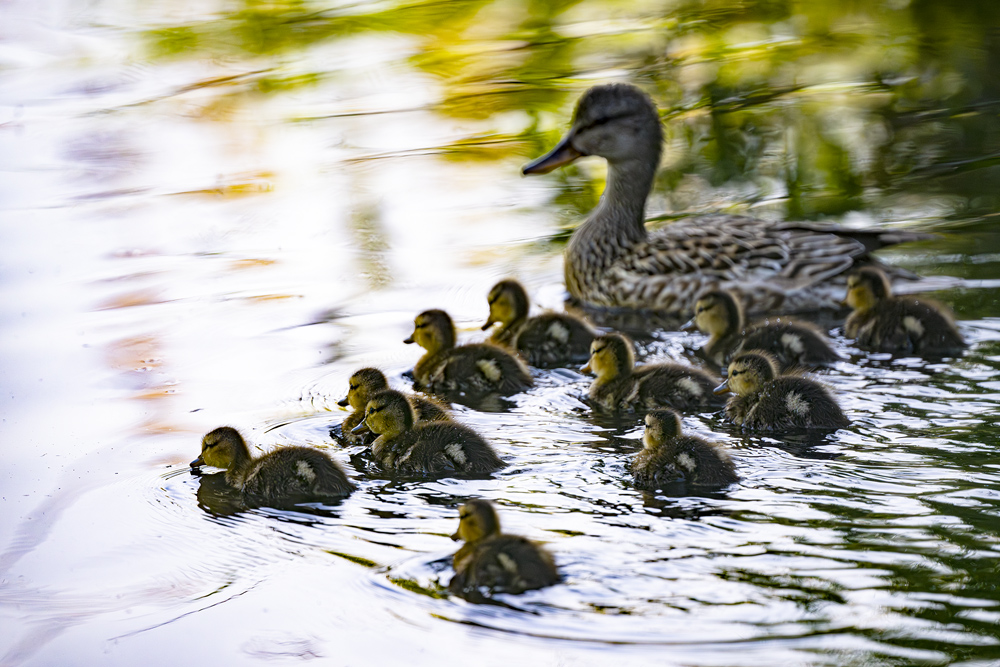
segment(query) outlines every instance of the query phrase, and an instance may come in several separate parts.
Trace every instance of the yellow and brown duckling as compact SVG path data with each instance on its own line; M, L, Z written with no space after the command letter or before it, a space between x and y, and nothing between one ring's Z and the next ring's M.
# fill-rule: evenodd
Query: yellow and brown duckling
M569 132L548 154L523 167L523 174L544 174L584 156L602 156L608 163L607 184L599 204L573 233L565 253L565 283L573 299L593 307L649 308L680 318L691 318L696 295L714 283L738 291L752 312L788 312L837 307L830 281L859 261L870 261L869 251L895 243L927 237L920 234L884 233L880 230L853 230L807 223L781 223L725 214L695 216L676 220L652 233L645 227L645 206L661 157L663 137L659 112L650 97L632 84L595 85L583 94L575 110Z
M682 433L680 415L670 409L657 409L645 416L644 449L636 455L631 464L635 487L652 491L662 488L666 483L682 478L690 485L702 487L721 487L735 482L739 479L732 461L722 445Z
M496 323L501 324L492 334L490 342L516 352L530 364L537 367L546 367L583 362L589 357L591 342L598 333L583 320L566 313L548 312L529 318L529 303L527 293L521 284L515 280L508 279L499 282L491 290L488 296L490 311L489 318L483 326L484 331Z
M831 363L840 359L824 335L811 324L787 321L762 324L745 329L745 319L742 306L730 291L714 289L700 295L695 305L695 316L692 322L701 332L711 336L701 351L708 360L721 367L726 365L733 355L741 351L762 350L771 353L784 371L794 367L811 366Z
M371 447L372 456L384 469L416 474L455 472L474 473L491 473L506 466L487 442L471 428L452 421L416 422L416 413L404 394L394 390L386 390L373 396L365 408L365 420L354 429L357 434L367 429L378 435Z
M459 509L460 523L457 532L452 536L452 540L462 540L466 543L454 554L453 561L455 573L449 584L449 590L455 594L472 593L484 590L493 593L507 593L516 594L553 585L560 580L553 558L546 550L524 537L501 534L499 521L493 506L487 500L475 499L466 503Z
M337 404L343 407L351 406L354 411L344 419L341 427L343 439L349 443L363 442L362 438L351 431L365 419L365 409L369 401L375 395L390 388L386 378L380 370L373 368L363 368L353 373L349 380L348 395ZM447 407L435 400L425 397L407 395L407 399L413 408L417 422L446 420L450 418Z
M255 505L268 505L330 501L348 496L355 488L338 465L325 453L311 448L295 446L282 447L256 458L252 456L243 437L235 428L221 426L203 437L201 455L190 464L192 468L208 465L224 469L227 484L240 492L245 502Z
M455 328L450 316L444 311L435 309L423 312L415 318L414 331L405 343L416 343L427 351L414 367L414 378L418 388L435 393L484 395L489 394L508 395L525 390L533 384L531 374L522 362L500 347L484 343L455 346Z
M587 373L592 373L596 376L588 394L594 403L608 410L649 410L661 407L671 407L682 411L714 408L722 405L724 401L712 393L716 382L710 375L693 367L670 363L650 364L636 367L633 343L620 333L598 335L592 343L590 360L580 371Z
M909 296L892 296L889 280L884 273L875 267L864 267L848 277L846 304L854 309L846 320L845 331L847 337L856 339L858 346L864 349L893 353L908 353L932 355L959 355L966 346L949 310L943 305Z
M848 427L849 421L829 391L819 384L804 377L793 375L780 375L776 361L766 352L754 351L737 354L729 363L727 380L716 389L717 393L733 393L726 406L726 416L735 423L749 430L766 431L806 428L838 429Z

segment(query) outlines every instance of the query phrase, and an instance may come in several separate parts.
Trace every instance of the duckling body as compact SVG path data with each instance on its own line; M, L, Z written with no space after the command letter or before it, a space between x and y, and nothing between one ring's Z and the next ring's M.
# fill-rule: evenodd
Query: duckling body
M537 367L547 367L585 361L589 356L590 345L597 333L591 326L581 319L565 313L548 312L528 318L529 306L527 294L523 287L516 280L505 280L496 284L489 293L490 316L483 329L487 329L495 323L501 323L490 338L490 342L516 352L530 364Z
M252 457L243 437L232 427L219 427L203 437L201 455L190 464L192 468L208 465L225 469L225 480L230 487L239 490L245 502L254 505L275 505L305 502L321 502L342 498L350 494L355 488L338 465L326 454L312 448L293 446L279 448L257 458Z
M762 350L771 353L779 363L781 370L787 370L794 367L813 366L835 362L840 358L820 331L811 325L805 323L788 321L763 324L745 329L745 319L741 305L731 292L724 290L712 290L701 295L696 302L694 322L699 330L709 335L710 339L701 350L706 359L721 367L726 365L733 355L741 351Z
M918 234L884 234L876 230L852 231L801 223L776 224L742 216L708 215L677 220L650 235L644 224L644 208L660 159L663 138L658 111L650 98L638 88L627 84L596 85L584 94L575 110L571 130L550 153L524 167L523 174L543 174L583 156L596 155L608 160L607 186L598 206L574 233L566 250L565 271L566 286L574 299L593 307L649 308L686 318L691 316L696 294L715 284L737 292L752 312L793 312L838 306L830 279L840 276L860 260L870 261L869 251L905 240L925 238Z
M667 483L683 477L688 484L701 487L721 487L735 482L739 479L729 455L721 445L697 437L682 435L680 417L675 411L663 409L649 412L645 418L646 428L643 439L645 447L633 460L630 467L636 487L652 491L662 488Z
M455 422L443 421L415 423L415 411L402 393L388 389L372 397L365 410L365 421L356 430L367 428L378 435L372 445L372 456L384 469L413 474L429 474L450 472L481 473L495 472L505 466L493 449L480 435L470 428Z
M525 390L533 384L531 374L522 362L501 348L490 344L472 344L455 347L455 333L452 319L442 310L427 310L416 317L414 333L403 342L410 343L417 342L427 353L418 361L414 369L414 377L418 388L428 391L445 394L468 393L476 395L494 394L508 395Z
M495 511L488 501L476 499L468 502L460 508L460 526L452 539L466 542L453 557L455 575L449 583L449 590L456 594L468 593L486 589L490 592L516 594L553 585L559 582L559 575L552 556L537 544L523 537L502 534Z
M740 353L730 362L727 381L715 390L721 392L731 392L735 394L726 405L726 416L736 424L750 430L767 431L806 428L838 429L848 427L849 421L829 391L816 382L803 377L787 375L779 376L776 362L770 355L757 351Z
M649 410L661 407L670 407L680 410L694 410L718 407L724 402L712 393L716 382L705 372L695 368L672 363L652 364L635 367L633 344L622 334L605 334L597 337L592 344L590 362L581 370L597 375L589 391L590 399L596 404L608 410Z
M342 438L349 443L359 443L364 442L363 436L351 432L365 419L365 409L370 398L382 391L389 389L388 383L383 373L375 368L362 368L354 373L349 380L349 390L347 396L337 403L344 407L350 405L354 411L345 418L342 424ZM450 416L447 408L436 400L419 396L405 395L415 412L416 422L449 420Z
M966 344L955 324L952 314L942 305L908 296L892 296L888 279L884 273L873 267L865 267L852 275L848 281L847 304L855 309L845 322L845 335L856 340L860 348L897 354L908 353L932 355L960 355Z

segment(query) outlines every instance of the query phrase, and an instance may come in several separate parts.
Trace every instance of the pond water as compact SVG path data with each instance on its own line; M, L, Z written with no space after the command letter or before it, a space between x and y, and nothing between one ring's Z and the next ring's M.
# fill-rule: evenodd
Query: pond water
M780 2L407 2L324 4L295 0L210 3L9 1L0 6L0 246L3 400L0 470L0 664L319 664L676 664L693 665L996 664L1000 659L1000 426L1000 237L992 222L999 207L1000 7L986 1ZM340 448L329 433L348 414L337 406L354 369L377 364L399 388L421 352L402 343L423 308L447 308L465 340L479 340L489 286L508 275L523 281L538 307L563 308L561 251L568 232L603 189L604 165L595 158L547 177L522 179L518 167L555 143L583 89L607 80L633 80L653 94L664 113L668 149L647 214L660 221L695 211L729 211L937 231L936 239L885 251L882 259L931 279L918 285L954 307L971 348L961 359L930 361L859 353L832 323L831 336L845 359L821 374L854 423L818 442L742 435L713 414L685 416L685 429L728 443L743 480L722 492L649 494L631 488L626 462L641 446L638 419L596 420L583 400L589 380L574 370L540 371L536 386L496 413L455 405L457 418L483 432L510 465L487 479L396 480L368 473L357 450ZM343 464L360 489L340 505L305 511L227 511L188 467L204 433L221 424L237 425L260 451L291 443L318 447ZM458 505L472 496L493 499L506 530L546 543L566 579L561 585L479 605L446 594ZM643 360L688 360L701 335L653 329L639 333Z

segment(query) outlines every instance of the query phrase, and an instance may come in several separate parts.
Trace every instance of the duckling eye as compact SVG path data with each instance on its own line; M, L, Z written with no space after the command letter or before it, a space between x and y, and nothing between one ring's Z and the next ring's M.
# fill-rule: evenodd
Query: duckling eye
M595 355L601 352L605 349L606 349L606 346L602 346L600 347L596 347L592 348L592 354Z
M737 370L734 370L730 372L730 377L735 377L739 375L740 375L741 371Z
M353 391L357 390L359 385L357 384L350 384L349 386L349 390L352 391Z

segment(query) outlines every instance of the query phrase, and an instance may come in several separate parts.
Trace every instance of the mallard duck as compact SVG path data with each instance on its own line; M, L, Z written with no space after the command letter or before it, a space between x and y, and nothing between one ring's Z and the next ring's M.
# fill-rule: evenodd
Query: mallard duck
M414 331L404 342L408 344L416 343L427 351L417 363L413 372L418 388L436 393L451 394L459 393L508 395L522 391L533 384L532 376L522 362L501 348L494 345L484 343L455 346L455 329L450 316L444 311L435 309L422 312L415 318Z
M351 432L365 417L365 409L371 397L380 392L389 389L386 377L380 370L373 368L363 368L353 373L349 380L348 395L337 403L343 407L351 406L354 411L345 418L341 426L342 437L349 443L362 441L359 437ZM448 420L449 416L447 407L435 400L419 396L407 395L407 399L413 408L418 422Z
M242 435L233 427L219 427L203 437L201 455L189 464L193 468L208 465L226 470L225 479L228 485L240 491L244 501L254 505L270 505L306 502L321 502L345 497L355 489L341 468L325 453L311 448L295 446L281 447L257 458L253 458Z
M516 594L553 585L559 582L559 576L553 558L545 549L524 537L501 534L498 517L490 502L480 499L474 499L466 503L459 509L460 523L457 532L451 537L455 541L462 540L466 543L453 555L455 574L449 583L449 590L456 594L477 592L484 588L490 592Z
M688 484L696 486L723 486L739 481L734 466L723 446L695 436L683 435L681 431L681 418L675 411L667 409L659 409L650 412L645 416L644 449L632 460L631 469L636 487L653 491L662 487L665 483L683 476Z
M779 376L777 362L766 352L754 351L737 354L729 363L727 380L715 389L717 393L733 393L726 406L726 416L738 425L751 430L767 431L803 428L816 428L835 429L848 427L849 421L832 396L823 386L804 377L792 375Z
M608 410L647 410L662 407L672 407L679 410L694 410L720 406L724 402L712 393L716 382L707 373L693 367L670 363L649 364L635 368L635 354L632 342L620 333L599 335L592 343L590 361L580 370L585 373L593 373L596 377L588 393L593 402Z
M371 446L372 457L384 468L405 473L441 473L446 472L487 473L497 471L505 466L493 449L481 436L469 427L450 421L416 422L414 409L403 394L394 390L386 390L373 396L365 408L365 420L354 429L357 434L367 429L379 435Z
M595 155L608 160L607 186L598 206L572 235L565 254L565 283L572 297L583 304L600 308L614 307L655 309L686 319L692 315L695 296L713 284L736 291L751 311L773 313L836 308L835 290L828 280L849 270L858 261L873 261L868 252L897 242L927 238L924 234L882 232L877 230L846 230L805 223L774 223L747 217L727 215L704 215L677 220L650 235L644 224L644 208L661 156L663 137L658 112L652 100L637 87L626 84L611 84L592 87L579 99L570 130L552 151L522 168L524 174L544 174L584 156Z
M847 337L856 339L858 346L865 349L893 353L909 353L933 355L945 355L960 354L966 345L954 322L952 314L943 305L909 296L892 296L889 281L883 272L873 267L865 267L852 274L848 280L846 303L854 309L846 320L845 331Z
M772 354L784 370L799 366L813 366L834 362L840 359L823 334L813 326L807 323L786 321L762 324L746 329L742 307L731 291L715 289L700 295L695 305L695 315L692 322L701 332L709 335L710 339L701 350L705 358L719 366L724 366L736 352L762 349Z
M583 320L566 313L548 312L529 318L529 301L523 286L515 280L508 279L499 282L491 290L488 296L490 312L487 322L482 327L484 331L497 322L501 325L492 334L490 342L516 352L530 364L539 367L584 361L588 358L591 343L597 332Z

